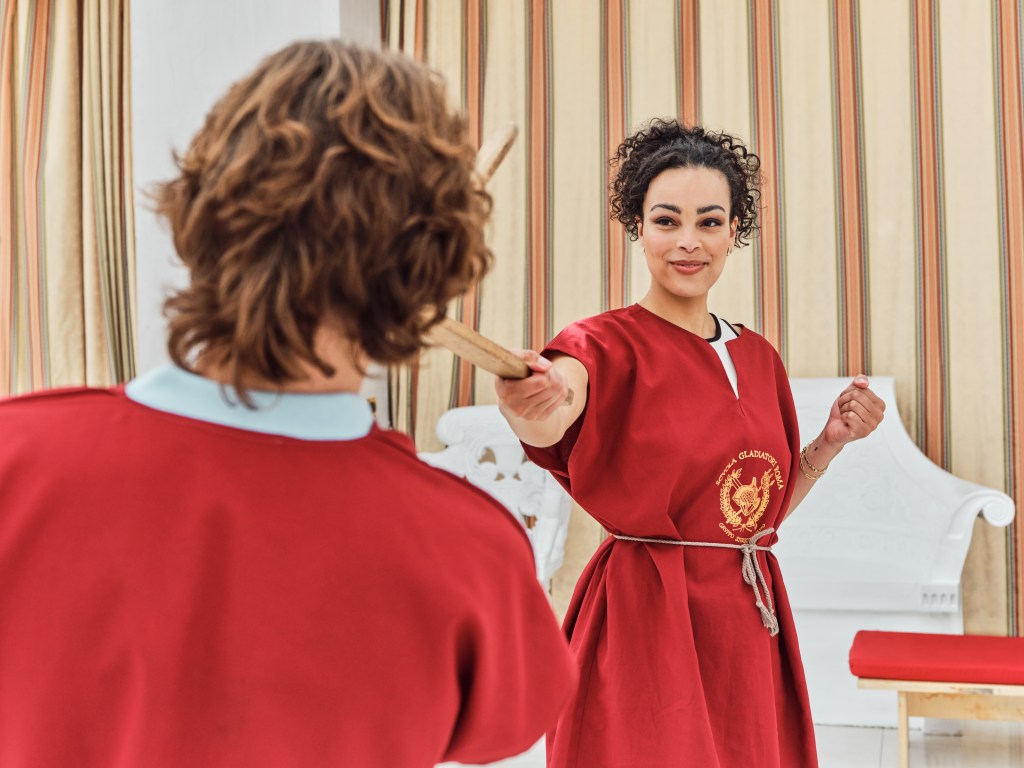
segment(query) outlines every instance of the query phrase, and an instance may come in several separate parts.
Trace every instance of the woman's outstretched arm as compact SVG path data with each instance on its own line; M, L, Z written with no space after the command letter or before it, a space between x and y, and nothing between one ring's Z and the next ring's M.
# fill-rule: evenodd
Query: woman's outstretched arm
M530 367L534 374L523 380L495 379L495 386L499 408L518 438L524 443L538 447L547 447L558 442L583 411L587 402L589 374L580 360L564 355L555 355L549 360L530 350L516 352ZM571 402L565 402L570 391L572 395Z

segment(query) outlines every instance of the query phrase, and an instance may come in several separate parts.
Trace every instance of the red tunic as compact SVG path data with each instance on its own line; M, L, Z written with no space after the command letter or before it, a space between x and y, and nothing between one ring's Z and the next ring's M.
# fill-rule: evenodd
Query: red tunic
M146 408L116 390L59 390L0 403L0 763L5 768L180 768L184 766L426 768L445 758L479 763L526 749L549 727L573 683L573 663L536 576L525 533L504 509L469 484L419 462L406 438L375 429L361 440L314 442L223 427Z
M750 768L794 768L817 765L813 729L791 613L775 556L760 551L757 556L773 597L781 631L775 638L764 628L751 587L742 581L740 551L620 541L610 536L599 548L579 579L564 625L581 671L580 687L548 739L549 766L560 768ZM726 345L738 372L738 399L711 344L635 305L575 323L553 339L546 352L567 354L581 361L590 375L587 409L559 444L546 449L526 447L531 459L554 473L580 505L613 534L702 542L741 543L762 529L775 527L788 504L798 450L797 422L786 373L776 351L761 337L746 329Z

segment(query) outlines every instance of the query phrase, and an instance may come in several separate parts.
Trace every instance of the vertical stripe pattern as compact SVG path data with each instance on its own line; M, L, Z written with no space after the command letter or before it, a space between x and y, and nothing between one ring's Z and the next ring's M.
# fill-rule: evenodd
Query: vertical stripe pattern
M483 125L483 63L484 21L482 0L463 0L464 35L463 98L468 119L470 141L477 147L481 145ZM453 406L465 406L474 403L474 369L467 361L456 358L457 374L452 400ZM472 286L458 303L459 319L474 330L479 328L479 306L480 296L478 286Z
M16 198L16 181L14 173L14 159L16 155L15 116L15 102L13 69L15 61L14 39L15 31L15 3L11 0L4 0L0 17L0 99L0 186L0 235L0 286L0 395L14 391L15 333L15 284L17 279L15 256L17 245L13 202Z
M529 39L528 134L528 208L527 227L529 234L529 256L527 278L526 340L530 348L538 350L544 347L551 334L549 243L550 130L549 119L550 109L549 70L550 64L549 9L547 0L530 0L528 30Z
M48 379L45 363L46 349L43 321L44 299L42 275L45 269L41 215L42 185L46 182L40 177L46 109L45 92L51 43L50 22L53 0L33 4L32 42L27 59L29 75L24 107L26 116L22 148L23 164L17 176L22 181L23 206L23 228L25 264L23 287L25 299L25 319L28 332L27 347L29 358L30 385L33 389L44 386Z
M934 0L918 0L914 5L913 45L915 68L915 122L917 178L917 202L916 223L918 239L919 305L919 361L921 394L919 402L919 423L922 427L923 449L930 459L941 466L948 466L948 444L946 432L946 352L944 255L942 237L942 206L940 164L940 137L937 78L936 9Z
M868 372L866 293L867 287L865 245L866 214L863 203L860 95L860 76L857 43L857 0L836 0L833 4L834 66L836 109L837 208L838 212L840 300L842 374L853 375Z
M132 202L128 70L128 12L120 0L88 0L65 7L52 0L7 0L0 5L0 174L3 178L0 210L0 396L50 387L87 384L106 385L126 380L134 373L134 225Z
M758 292L760 299L759 326L762 334L785 356L785 339L783 313L784 294L783 256L782 252L781 181L779 159L779 118L777 100L777 41L776 0L751 0L751 29L753 38L752 79L754 110L755 150L760 157L763 180L761 204L761 231L756 243Z
M625 0L604 0L602 19L604 46L603 93L603 106L604 117L602 151L600 159L605 169L604 188L608 189L611 181L608 160L625 137L626 124L625 57ZM602 196L600 203L605 223L605 231L602 243L602 256L603 310L622 307L627 301L626 239L622 225L607 216L607 200Z
M427 59L459 90L476 131L514 119L521 137L495 179L495 268L478 295L455 310L507 346L542 347L564 324L622 303L649 277L638 249L620 249L621 233L606 220L607 160L622 136L657 116L672 115L737 135L763 159L762 230L752 248L735 251L711 296L712 311L764 333L779 349L794 376L839 376L865 372L896 376L899 411L910 434L935 463L972 481L1010 490L1024 506L1024 252L1021 92L1022 0L987 0L988 17L979 18L976 7L933 0L834 0L820 4L800 0L529 0L511 5L501 0L431 0L425 18ZM1021 604L1023 525L1008 547L1002 532L980 525L964 577L966 625L980 632L1006 631L1009 606ZM474 391L463 367L431 349L418 369L401 374L398 409L407 421L414 402L417 440L424 439L447 404L491 401L493 392L478 372ZM407 49L413 48L416 0L393 0L387 9L392 47L404 22ZM489 42L487 24L473 22L475 10L501 20Z
M27 4L8 0L3 9L3 57L0 63L3 121L0 167L4 169L10 196L4 200L4 228L0 233L4 259L0 296L10 318L9 325L0 331L0 352L4 367L0 381L0 395L48 387L46 328L44 324L45 298L43 279L46 255L43 249L42 213L44 180L40 172L43 153L46 115L46 92L52 42L51 29L52 0ZM26 17L27 38L21 46L16 40L19 17Z
M1024 508L1024 218L1020 215L1024 208L1024 77L1020 44L1023 24L1021 0L995 0L994 29L998 91L997 112L999 143L1001 251L1004 290L1003 312L1009 332L1004 357L1004 385L1008 400L1006 430L1009 440L1006 456L1008 491L1015 499L1019 515ZM1018 521L1015 525L1012 552L1017 586L1024 584L1024 526ZM1018 599L1013 604L1014 611L1013 622L1019 634L1024 634L1024 604L1018 587Z
M677 55L679 66L677 77L679 85L679 104L678 113L680 122L686 125L696 125L700 119L699 68L699 37L698 0L678 0L676 11L678 19Z
M413 36L414 34L413 54L416 59L421 61L425 59L426 46L427 4L428 0L419 0L415 5Z

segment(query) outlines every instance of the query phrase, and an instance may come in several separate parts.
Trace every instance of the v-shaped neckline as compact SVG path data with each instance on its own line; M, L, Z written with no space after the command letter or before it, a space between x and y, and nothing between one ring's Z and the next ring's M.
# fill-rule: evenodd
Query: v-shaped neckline
M748 329L741 324L728 324L737 331L734 337L724 342L731 361L736 371L736 387L733 386L723 360L714 344L720 336L722 319L710 312L718 324L718 333L714 341L703 337L664 318L638 303L634 303L630 308L637 310L632 314L651 317L660 324L679 331L691 342L700 342L699 346L707 349L714 357L716 366L726 387L731 394L734 402L739 406L742 412L739 368L731 351L733 345L745 336Z

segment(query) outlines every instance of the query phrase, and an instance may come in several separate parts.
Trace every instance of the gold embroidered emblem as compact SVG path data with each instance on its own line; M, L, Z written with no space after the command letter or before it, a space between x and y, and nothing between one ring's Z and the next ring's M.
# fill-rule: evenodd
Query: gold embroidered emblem
M784 486L781 470L775 457L765 451L750 450L742 452L728 463L719 476L715 484L719 486L720 509L725 519L719 526L724 533L736 541L747 541L740 534L751 534L757 531L760 522L770 504L773 486L781 490ZM744 481L745 476L750 482Z
M748 484L741 483L741 469L736 469L731 472L721 487L720 496L721 509L729 526L747 531L753 531L766 510L770 500L771 470L764 471L759 484L756 477Z

